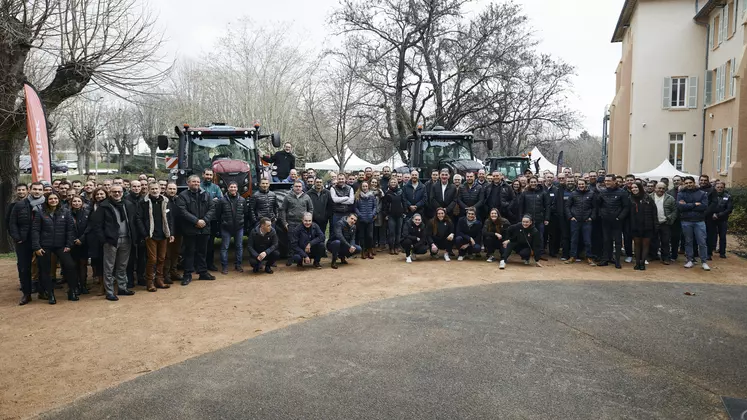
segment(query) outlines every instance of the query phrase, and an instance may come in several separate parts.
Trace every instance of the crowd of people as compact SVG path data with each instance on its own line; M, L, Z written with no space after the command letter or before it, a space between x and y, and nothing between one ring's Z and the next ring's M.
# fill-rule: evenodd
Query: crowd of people
M368 168L357 173L330 173L327 182L312 169L297 171L290 162L277 180L293 183L292 189L284 198L270 188L270 181L264 178L248 199L239 195L237 183L229 183L224 192L215 184L212 170L188 177L186 189L180 193L174 181L158 180L143 174L133 181L119 177L99 181L92 175L85 182L61 180L17 185L17 199L8 211L9 234L15 242L22 295L19 305L29 304L34 293L54 305L58 266L67 285L67 296L72 302L89 293L88 268L101 294L111 301L134 294L136 284L153 293L177 282L187 287L196 274L200 280L216 280L212 272L228 274L230 245L235 249L234 271L243 272L245 238L251 272L272 274L281 256L279 234L287 237L287 266L322 268L321 259L329 257L332 270L346 264L351 256L373 260L380 251L403 256L407 264L425 255L446 260L483 259L504 269L511 254L517 254L524 264L542 266L541 261L556 257L565 262L622 268L622 262L633 263L636 270L645 270L651 260L670 265L684 252L686 269L698 262L707 271L714 252L726 259L726 228L733 204L723 182L711 182L707 176L652 180L595 172L573 174L567 169L560 174L528 172L514 180L505 179L502 173L481 171L451 175L448 170L433 171L424 183L417 171L402 173ZM216 237L220 237L219 269L214 260Z

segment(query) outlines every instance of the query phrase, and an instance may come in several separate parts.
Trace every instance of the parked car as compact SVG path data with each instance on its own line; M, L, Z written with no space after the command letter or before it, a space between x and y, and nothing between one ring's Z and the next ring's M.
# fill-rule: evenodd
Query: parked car
M53 173L59 173L59 172L63 173L67 173L69 169L67 165L63 162L58 162L52 161L51 164L51 169Z
M78 165L77 161L73 161L67 160L65 161L61 161L60 164L63 164L67 166L68 170L73 171L78 169Z

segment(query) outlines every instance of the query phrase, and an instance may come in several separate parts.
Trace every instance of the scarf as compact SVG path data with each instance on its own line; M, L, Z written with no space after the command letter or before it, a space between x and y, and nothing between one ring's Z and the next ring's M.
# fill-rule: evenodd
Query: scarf
M45 203L45 198L42 194L38 199L34 199L33 196L29 195L28 198L27 198L32 208L35 208Z
M120 218L119 222L125 222L127 219L126 211L125 209L124 200L120 200L119 202L112 200L110 200L111 205L116 209L118 213Z
M468 227L472 227L477 221L477 219L476 219L472 221L468 220L470 219L465 219L466 222Z
M374 193L371 191L365 192L365 193L361 191L359 195L360 198L364 198L367 199L374 196Z

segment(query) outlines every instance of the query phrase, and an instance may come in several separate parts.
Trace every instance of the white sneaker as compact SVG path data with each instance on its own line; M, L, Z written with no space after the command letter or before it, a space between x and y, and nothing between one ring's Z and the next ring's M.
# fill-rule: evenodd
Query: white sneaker
M451 260L448 254L448 252L444 254L444 260L448 262Z
M412 263L412 258L409 256L407 256L406 259L406 263Z
M631 263L632 261L632 257L626 257L624 261L626 262L624 263Z
M464 260L464 256L460 256L462 255L458 256L457 260L459 261L463 261Z
M706 271L710 271L711 270L708 264L707 263L703 263L702 265L702 269Z
M495 262L494 261L494 256L489 256L486 261L489 263Z
M692 261L688 261L684 266L684 268L688 268L688 269L693 267L694 265Z
M506 265L505 261L503 260L502 259L499 263L499 269L505 269Z
M649 265L649 261L647 260L643 261L645 262L645 265Z

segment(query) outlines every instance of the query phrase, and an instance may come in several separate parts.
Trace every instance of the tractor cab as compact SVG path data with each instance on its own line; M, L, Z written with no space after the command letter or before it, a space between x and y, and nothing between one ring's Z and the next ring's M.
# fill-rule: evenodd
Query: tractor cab
M488 149L492 149L492 140L476 140L472 133L464 133L445 130L443 127L437 126L429 131L422 131L421 127L406 139L401 141L400 148L406 152L407 159L406 161L407 167L394 169L398 172L402 172L417 169L422 179L429 178L431 170L449 169L450 174L463 174L470 171L476 172L484 167L475 158L473 150L473 144L478 141L487 141Z

